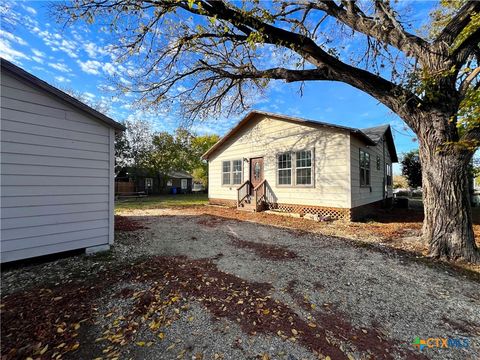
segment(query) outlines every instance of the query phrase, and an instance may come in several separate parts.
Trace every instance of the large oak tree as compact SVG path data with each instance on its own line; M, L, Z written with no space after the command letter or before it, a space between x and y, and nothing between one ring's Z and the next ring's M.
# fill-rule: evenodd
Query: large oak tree
M480 1L460 1L449 3L431 19L429 35L418 36L403 14L403 2L338 0L253 2L240 1L152 0L139 1L115 0L77 0L58 8L71 21L84 20L105 25L107 33L114 34L118 60L128 63L134 58L138 68L119 76L119 87L138 93L143 104L166 106L175 100L190 117L203 116L223 110L238 110L249 106L253 97L273 80L282 80L286 82L329 81L343 82L369 94L401 117L417 135L423 172L425 216L423 234L433 256L479 262L480 257L474 238L468 192L467 166L479 144L480 132L479 115Z

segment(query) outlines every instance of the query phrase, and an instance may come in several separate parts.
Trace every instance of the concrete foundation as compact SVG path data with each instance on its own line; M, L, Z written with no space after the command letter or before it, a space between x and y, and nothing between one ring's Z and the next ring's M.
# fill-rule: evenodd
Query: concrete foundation
M93 255L101 252L105 252L110 250L110 245L108 244L104 244L106 245L102 245L85 248L85 254L88 255Z

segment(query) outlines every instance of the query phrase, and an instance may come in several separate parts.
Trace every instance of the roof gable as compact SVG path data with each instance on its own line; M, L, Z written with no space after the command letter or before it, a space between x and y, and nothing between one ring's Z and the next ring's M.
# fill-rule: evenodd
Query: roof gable
M215 152L219 149L230 139L240 131L245 126L258 116L265 116L277 120L291 122L302 125L318 128L330 128L348 132L358 137L368 145L375 145L377 144L359 129L358 129L316 121L295 117L273 113L262 111L254 110L249 113L203 155L202 158L207 159Z
M2 71L7 71L17 77L39 88L71 105L77 109L84 112L117 130L124 131L125 127L121 124L110 118L62 91L17 66L10 62L0 57L0 62Z
M398 162L398 158L390 125L388 124L380 125L380 126L362 129L363 132L368 136L377 144L385 137L390 156L392 162Z

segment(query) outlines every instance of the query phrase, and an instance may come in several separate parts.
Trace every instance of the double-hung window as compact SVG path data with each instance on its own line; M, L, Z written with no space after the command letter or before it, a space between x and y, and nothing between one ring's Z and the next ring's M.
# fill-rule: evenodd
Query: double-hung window
M391 164L387 163L386 166L386 182L387 186L391 186L392 184L392 168Z
M222 161L222 185L237 185L242 183L242 160L235 160L231 161Z
M296 159L296 185L312 185L312 150L305 150L303 151L297 151L295 155Z
M281 186L309 186L313 185L313 171L312 167L313 159L313 150L301 150L303 151L287 152L277 155L277 184Z
M278 184L281 185L291 185L292 179L292 157L291 153L282 153L284 154L279 154L277 158L278 178Z
M242 182L242 160L233 160L232 163L232 184L241 184Z
M370 154L360 149L359 165L360 171L360 186L370 186L370 158Z

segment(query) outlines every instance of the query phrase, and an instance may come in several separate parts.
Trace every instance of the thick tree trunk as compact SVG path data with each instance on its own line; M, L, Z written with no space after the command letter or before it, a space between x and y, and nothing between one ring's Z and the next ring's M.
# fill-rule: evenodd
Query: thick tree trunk
M445 134L434 130L435 122L431 122L430 129L425 132L423 137L419 136L420 146L419 153L422 166L423 196L425 216L423 227L423 239L428 243L430 256L438 258L461 259L475 263L480 262L480 254L475 242L472 224L472 216L469 196L467 166L471 156L465 150L452 148L446 151L439 151L439 146L447 141L448 137L442 140L438 138L438 133Z

